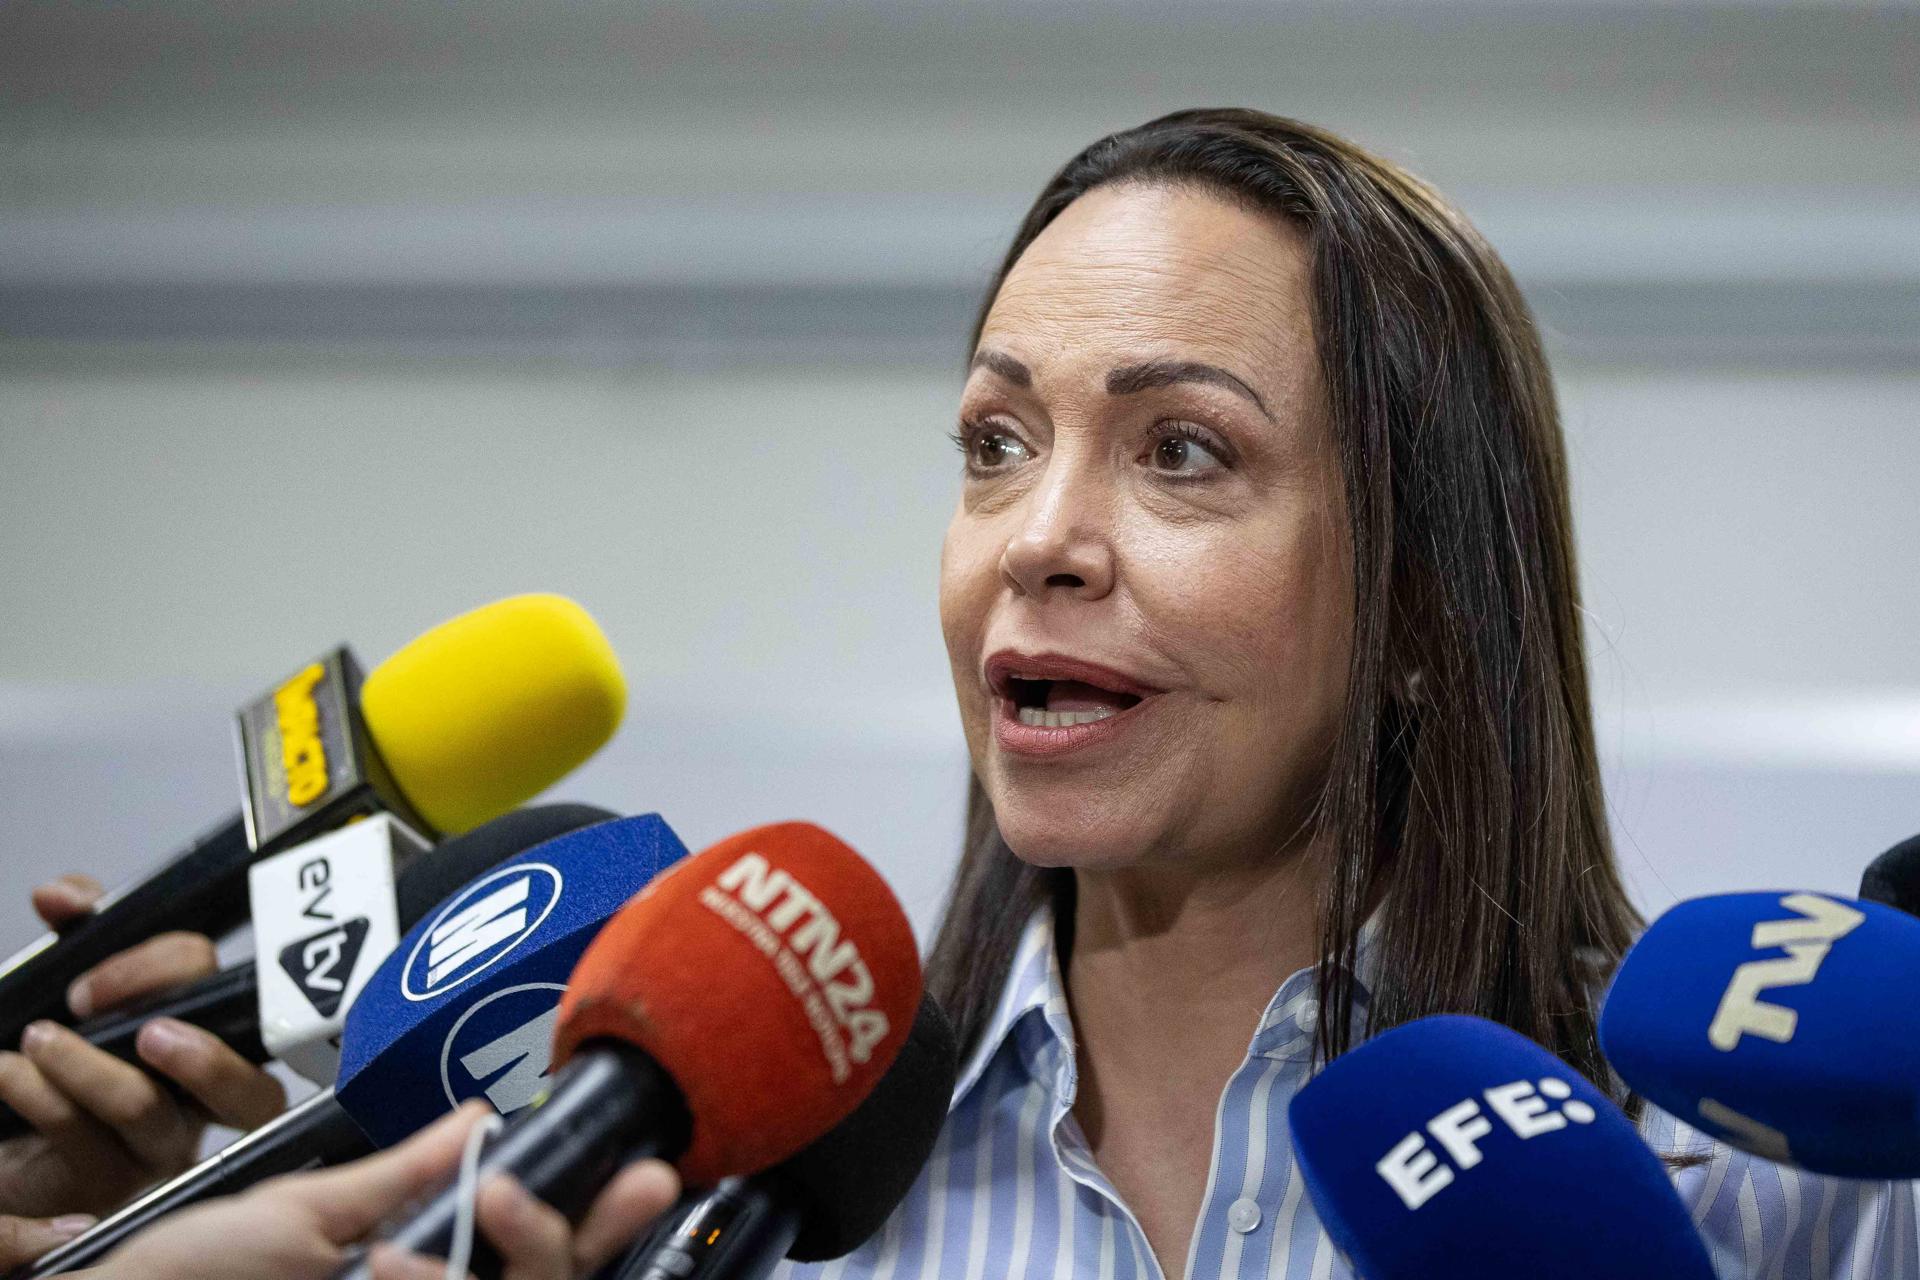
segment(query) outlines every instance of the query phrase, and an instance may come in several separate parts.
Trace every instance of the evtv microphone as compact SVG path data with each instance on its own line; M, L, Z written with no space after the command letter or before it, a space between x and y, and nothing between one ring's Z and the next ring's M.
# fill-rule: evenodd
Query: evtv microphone
M697 1187L778 1164L845 1119L892 1065L922 997L917 947L904 913L878 874L848 846L811 823L786 823L749 830L712 846L656 881L596 936L568 983L555 1036L553 1086L537 1104L512 1118L479 1160L479 1178L502 1170L563 1214L575 1219L624 1162L655 1154L676 1161L686 1182ZM418 1254L448 1256L460 1213L458 1188L449 1188L393 1231L394 1242ZM499 1275L499 1260L484 1240L474 1240L471 1269L484 1279ZM367 1280L362 1260L335 1274Z
M910 1190L925 1165L946 1117L957 1072L957 1049L949 1020L931 996L925 996L906 1040L888 1071L849 1117L799 1153L758 1175L725 1178L711 1191L678 1208L667 1225L644 1240L611 1275L619 1280L712 1280L719 1277L763 1278L783 1256L804 1263L843 1257L871 1238Z
M1863 900L1881 903L1901 910L1910 915L1920 916L1920 835L1916 835L1894 846L1870 864L1863 875L1858 896Z
M1874 1179L1920 1179L1920 1019L1906 995L1920 969L1920 920L1885 905L1810 892L1723 894L1684 901L1660 916L1625 955L1603 1005L1599 1025L1601 1048L1625 1082L1649 1101L1718 1139L1770 1160L1821 1174Z
M425 835L462 832L530 798L583 762L611 737L624 709L625 684L609 642L582 608L558 595L528 595L501 600L450 620L419 636L361 680L357 664L343 646L302 668L238 713L238 738L246 800L242 810L144 878L102 899L93 912L0 961L0 1047L14 1046L27 1023L43 1019L70 1023L66 990L85 970L164 929L223 935L246 919L246 870L260 856L297 844L361 814L382 810L396 814Z
M584 804L553 804L515 810L419 854L394 871L395 858L405 857L412 837L385 815L357 822L253 866L257 942L267 963L252 960L77 1025L76 1033L112 1055L139 1065L136 1046L139 1029L156 1016L173 1018L209 1030L253 1063L276 1057L318 1084L331 1084L337 1075L339 1034L354 998L398 941L398 930L409 929L461 884L554 837L614 818L612 812ZM0 1106L0 1140L22 1131L23 1123L11 1109ZM281 944L288 933L306 934Z
M482 1097L504 1115L530 1103L547 1077L554 1017L564 980L598 928L655 876L685 855L685 846L656 815L606 821L590 806L558 805L523 811L461 838L531 814L570 814L587 824L531 847L474 883L418 912L423 917L387 958L350 1009L340 1047L352 1081L350 1097L329 1088L126 1207L8 1280L31 1280L92 1266L125 1240L161 1217L214 1196L236 1193L269 1176L352 1160L407 1136L469 1098ZM427 999L411 1002L401 993L406 957L424 941L430 966L436 931L443 959L459 957ZM503 889L512 900L517 872L524 872L527 892L498 911L468 909ZM406 884L426 894L430 887L410 875Z
M1308 1193L1329 1235L1364 1280L1432 1280L1551 1276L1555 1280L1714 1279L1708 1253L1663 1167L1627 1117L1582 1076L1539 1045L1504 1027L1477 1017L1442 1014L1385 1031L1334 1061L1298 1093L1288 1108L1294 1151Z

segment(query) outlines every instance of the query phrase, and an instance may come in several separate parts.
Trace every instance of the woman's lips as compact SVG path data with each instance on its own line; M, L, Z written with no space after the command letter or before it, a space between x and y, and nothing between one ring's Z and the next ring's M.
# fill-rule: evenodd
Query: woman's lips
M1004 648L986 660L986 681L993 694L993 736L1000 749L1020 756L1055 756L1085 749L1124 733L1141 719L1141 709L1165 691L1114 668L1057 653L1031 654Z
M1028 723L1022 719L1020 710L1011 697L997 696L993 700L993 727L996 746L1012 754L1030 757L1060 756L1106 742L1128 731L1155 700L1151 695L1122 710L1111 711L1091 720L1080 719L1085 713L1059 713L1053 717L1075 721L1071 723Z

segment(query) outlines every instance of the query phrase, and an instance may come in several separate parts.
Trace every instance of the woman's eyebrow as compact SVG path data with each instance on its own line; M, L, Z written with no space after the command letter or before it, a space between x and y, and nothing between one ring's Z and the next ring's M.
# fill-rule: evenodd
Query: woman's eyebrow
M1202 362L1184 361L1152 361L1116 367L1107 374L1106 389L1109 395L1119 396L1182 382L1208 383L1221 386L1249 399L1271 420L1272 416L1259 395L1244 381L1224 368Z
M1031 386L1032 378L1031 370L1022 362L1004 353L990 349L983 348L976 351L970 363L969 368L986 368L1017 386L1024 388Z

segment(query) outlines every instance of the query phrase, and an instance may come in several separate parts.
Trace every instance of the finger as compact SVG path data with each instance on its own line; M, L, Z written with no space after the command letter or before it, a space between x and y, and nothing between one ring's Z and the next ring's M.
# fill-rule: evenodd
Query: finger
M184 932L173 932L158 935L107 959L75 980L68 989L68 1004L77 1018L83 1019L133 999L193 981L215 972L218 966L214 946L206 936Z
M457 1164L468 1132L490 1109L482 1102L469 1102L388 1151L323 1172L292 1177L264 1185L262 1194L284 1197L314 1216L326 1238L339 1245L360 1239L396 1209L448 1179Z
M33 1129L81 1158L116 1152L125 1158L116 1138L49 1081L29 1057L21 1053L0 1053L0 1100L20 1115ZM30 1026L28 1033L38 1035Z
M92 1227L97 1220L90 1215L76 1214L50 1219L25 1218L0 1215L0 1270L22 1266L52 1249L73 1239Z
M497 1173L482 1184L475 1207L478 1227L499 1254L502 1262L502 1280L569 1280L571 1272L571 1232L567 1220L557 1210L534 1197L513 1177Z
M628 1165L602 1190L574 1232L574 1264L578 1272L590 1272L602 1266L628 1247L678 1199L682 1186L677 1172L666 1162L651 1158Z
M446 1261L439 1259L429 1259L390 1243L375 1244L368 1254L368 1270L372 1280L444 1280L447 1269Z
M150 1170L170 1170L190 1159L203 1124L196 1118L190 1118L148 1073L95 1047L67 1028L44 1022L31 1024L22 1040L26 1055L51 1085L119 1138Z
M51 927L57 928L91 911L95 902L103 895L104 890L98 881L82 873L69 873L31 890L31 902L37 914Z
M135 1046L141 1059L184 1087L218 1123L243 1130L256 1128L279 1114L285 1108L285 1090L281 1082L251 1063L210 1032L170 1018L154 1018L140 1027Z

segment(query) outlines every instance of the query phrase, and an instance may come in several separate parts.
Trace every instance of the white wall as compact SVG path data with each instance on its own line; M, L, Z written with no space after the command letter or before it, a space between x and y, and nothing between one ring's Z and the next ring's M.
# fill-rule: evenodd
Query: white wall
M162 370L42 369L0 381L0 826L11 885L72 865L122 876L234 803L227 719L233 706L325 646L345 638L371 664L441 617L515 590L558 589L585 602L617 644L634 687L628 722L616 744L560 791L622 810L660 809L695 846L760 820L807 815L838 829L880 862L924 927L932 918L957 841L965 765L935 613L936 556L958 465L945 438L956 376L922 369L833 374L773 368L701 375L422 363L270 371L174 361ZM1920 633L1920 511L1904 494L1920 467L1920 435L1908 426L1920 378L1883 374L1808 375L1617 368L1570 370L1564 382L1595 682L1623 862L1649 908L1688 893L1780 882L1850 890L1870 855L1920 826L1920 686L1908 638ZM19 895L0 900L0 939L26 931Z

